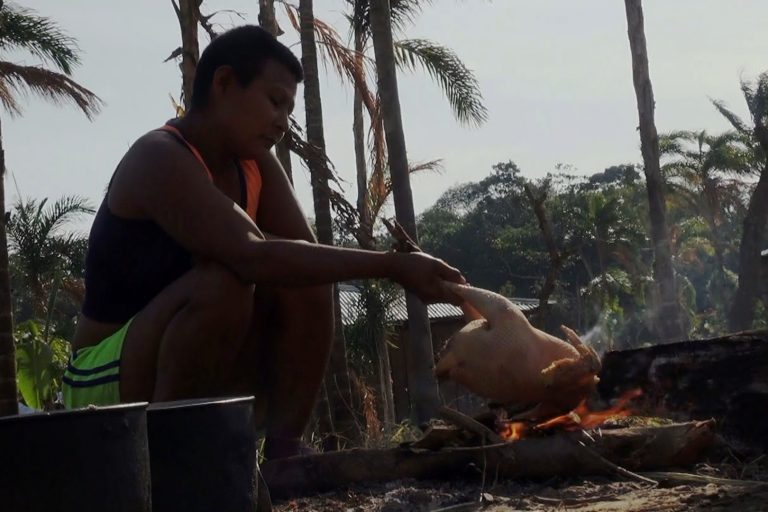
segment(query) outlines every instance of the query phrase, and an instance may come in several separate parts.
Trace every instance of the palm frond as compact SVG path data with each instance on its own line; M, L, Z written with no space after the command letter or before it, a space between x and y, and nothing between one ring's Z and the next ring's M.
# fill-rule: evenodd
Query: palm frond
M21 107L14 96L14 92L5 81L0 78L0 103L6 112L7 112L13 117L21 114Z
M363 103L371 116L374 106L374 97L367 85L365 78L365 63L371 59L347 47L342 41L338 33L333 27L319 19L314 18L314 28L317 47L324 65L330 65L343 81L349 81L362 96ZM288 18L293 28L299 33L301 32L298 9L294 5L281 0Z
M7 111L13 115L19 112L18 105L10 104L2 98L2 88L24 94L30 91L56 104L70 102L76 105L90 119L99 112L102 102L93 92L81 86L65 75L39 67L18 65L8 62L0 61L0 81L3 85L0 89L0 99Z
M47 18L39 16L32 10L20 7L12 3L6 2L0 8L0 49L23 49L45 61L52 63L66 75L71 74L72 67L79 64L78 48L74 39L64 34L57 24Z
M390 0L390 13L391 21L394 31L402 31L409 25L413 24L417 16L421 13L424 6L432 3L432 0ZM370 20L370 0L346 0L352 6L352 14L346 16L350 23L352 30L358 30L363 34L364 41L370 38L371 33Z
M378 217L381 210L388 200L392 193L393 187L390 175L387 168L382 170L375 169L369 180L368 189L369 206L371 219L375 221ZM442 172L443 168L441 159L434 160L413 164L409 166L409 174L413 174L426 171L438 172Z
M486 108L483 104L478 82L473 73L460 59L453 51L448 48L427 40L420 39L398 40L394 44L396 62L402 68L413 70L418 66L424 69L438 82L452 107L456 118L463 123L479 125L487 120L488 113Z
M409 170L409 174L412 174L425 171L428 171L440 173L444 170L443 167L442 159L436 159L429 161L411 164Z
M763 128L768 127L768 71L760 75L753 84L747 81L741 81L741 88L747 102L751 116L756 127Z
M52 205L48 211L42 213L42 206L41 204L40 228L41 232L47 235L54 232L67 223L82 215L89 215L95 213L95 209L91 206L86 198L75 196L66 196L59 199Z
M747 136L751 135L751 129L739 116L729 109L723 101L711 99L711 101L716 109L734 128L738 132Z

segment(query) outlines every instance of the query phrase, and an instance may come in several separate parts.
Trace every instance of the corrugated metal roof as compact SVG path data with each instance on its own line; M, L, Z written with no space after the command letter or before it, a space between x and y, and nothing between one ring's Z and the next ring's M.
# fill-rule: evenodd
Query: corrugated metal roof
M360 301L360 291L357 286L348 284L340 284L339 289L342 319L343 325L351 325L358 318L365 313ZM445 303L427 305L429 320L459 319L464 315L459 307ZM389 322L403 322L407 320L407 311L405 297L402 290L390 306L387 316ZM538 307L538 299L526 298L508 298L524 312L532 311Z

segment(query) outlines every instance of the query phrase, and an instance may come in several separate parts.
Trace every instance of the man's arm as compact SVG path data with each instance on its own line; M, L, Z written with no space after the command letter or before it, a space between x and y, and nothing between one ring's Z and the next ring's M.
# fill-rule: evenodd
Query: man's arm
M286 208L286 216L291 222L279 223L280 205L276 202L267 206L267 227L302 238L298 240L267 240L251 219L229 198L216 188L202 170L198 161L182 147L155 136L139 142L127 154L112 186L109 199L117 201L128 198L138 217L153 219L166 232L194 255L224 264L247 282L286 285L310 285L365 278L392 278L416 293L426 301L456 300L444 285L443 280L464 281L459 272L441 261L423 254L394 254L318 245L304 240L310 232L297 204L294 209ZM297 221L302 218L303 226Z
M267 239L276 238L299 240L304 240L308 242L317 242L314 234L305 217L286 174L280 163L272 153L268 152L265 156L257 160L262 180L262 191L259 201L259 207L257 217L257 225L267 234Z

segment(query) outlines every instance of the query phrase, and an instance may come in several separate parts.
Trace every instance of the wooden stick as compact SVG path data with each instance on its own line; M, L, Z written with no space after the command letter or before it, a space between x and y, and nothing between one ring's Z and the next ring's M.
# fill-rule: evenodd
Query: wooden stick
M495 432L476 420L462 413L444 406L438 409L439 416L449 421L457 426L465 429L479 436L485 442L489 442L493 444L505 443L507 441Z
M393 249L398 252L422 252L418 245L417 245L398 221L394 220L390 222L386 218L382 218L382 221L393 238L395 238L396 243L394 244Z
M768 487L768 482L724 478L693 474L676 472L656 471L658 472L643 472L642 475L661 482L670 482L688 484L707 484L711 483L721 485L741 487Z

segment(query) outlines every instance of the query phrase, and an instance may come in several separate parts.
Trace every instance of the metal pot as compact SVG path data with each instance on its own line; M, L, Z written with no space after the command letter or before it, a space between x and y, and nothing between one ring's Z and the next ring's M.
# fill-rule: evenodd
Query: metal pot
M62 512L151 512L149 462L146 422L146 402L14 416L0 418L0 501L8 512L48 512L54 510Z
M150 404L147 415L152 476L152 496L154 512L211 512L240 512L256 510L258 501L258 473L255 425L253 415L253 397L235 397L237 398L191 400ZM264 506L257 510L270 510Z

